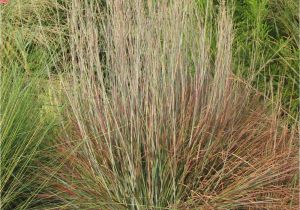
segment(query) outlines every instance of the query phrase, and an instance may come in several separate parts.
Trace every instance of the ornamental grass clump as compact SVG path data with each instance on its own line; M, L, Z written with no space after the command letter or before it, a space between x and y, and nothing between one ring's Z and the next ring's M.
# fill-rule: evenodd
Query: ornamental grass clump
M1 131L0 133L1 161L0 168L1 166L0 180L1 196L0 209L6 210L13 209L27 209L35 202L34 198L40 191L42 187L41 183L37 182L36 180L40 172L37 162L42 159L41 150L52 128L52 122L45 119L42 114L42 103L38 100L40 93L37 87L38 83L36 77L32 77L29 79L22 73L22 69L17 67L7 69L5 64L2 63L1 73L0 98L1 104L0 111L1 115L0 122Z
M209 17L209 2L202 16L192 1L138 1L107 1L105 5L95 1L88 1L73 0L69 16L70 46L70 57L63 61L72 63L61 78L61 82L65 96L66 110L63 114L65 121L62 125L63 131L59 138L57 150L63 164L58 167L53 166L57 172L50 191L42 196L53 199L68 209L295 209L298 205L298 196L297 183L298 154L297 147L297 127L278 119L277 111L269 112L264 104L261 96L239 81L232 72L232 43L234 34L231 15L222 3L219 8L217 26L207 25Z

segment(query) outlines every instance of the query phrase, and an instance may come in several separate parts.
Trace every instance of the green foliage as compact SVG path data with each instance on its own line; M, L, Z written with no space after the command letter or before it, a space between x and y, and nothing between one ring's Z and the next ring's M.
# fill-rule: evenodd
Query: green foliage
M244 0L242 1L236 1L234 5L234 20L236 29L235 40L234 60L237 73L247 80L251 84L264 94L264 96L270 99L275 97L277 101L281 101L284 110L295 119L297 116L299 105L299 92L296 88L300 86L299 79L299 52L297 36L298 25L299 21L298 17L299 5L294 1L273 1L265 0L261 1L257 0Z
M44 141L48 132L51 127L51 122L45 122L41 112L42 103L38 99L39 92L36 80L33 75L29 78L16 67L11 66L9 70L2 68L1 75L1 119L0 123L1 129L1 203L0 209L26 209L33 197L38 191L39 186L35 182L35 176L38 171L33 163L39 159L38 153L41 145Z
M54 46L51 42L51 33L44 34L46 28L39 27L39 14L47 15L48 6L40 4L35 4L31 1L13 1L0 9L0 69L1 79L0 83L1 103L0 111L1 115L0 123L1 131L0 143L1 155L1 196L0 209L27 209L32 207L36 202L34 198L42 188L42 185L36 180L40 171L40 161L44 158L40 150L48 145L49 136L53 129L54 115L43 111L46 106L43 99L49 81L43 82L47 77L48 73L53 66L55 48L50 50L50 46Z
M285 114L295 121L298 117L299 105L299 91L297 90L300 85L299 80L299 42L298 38L299 18L298 14L299 10L299 4L293 0L281 0L277 1L271 0L239 0L237 1L226 1L228 9L231 11L234 23L235 37L233 44L233 70L238 77L246 83L259 91L270 105L274 104L274 101L280 101ZM216 25L216 13L222 1L216 1L196 0L199 8L199 13L202 17L208 14L208 27ZM215 39L215 30L211 34L212 39ZM214 42L212 42L212 51L215 50Z

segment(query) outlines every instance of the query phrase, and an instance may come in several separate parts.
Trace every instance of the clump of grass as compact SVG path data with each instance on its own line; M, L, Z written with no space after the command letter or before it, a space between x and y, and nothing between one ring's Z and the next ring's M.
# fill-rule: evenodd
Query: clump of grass
M297 185L290 185L297 175L298 166L296 128L278 119L277 112L280 108L280 104L274 113L269 114L265 107L251 90L236 81L233 74L232 55L233 30L231 17L222 3L218 13L217 28L209 27L206 21L209 13L205 12L206 17L199 16L192 1L107 1L104 14L97 1L86 1L74 0L69 14L71 66L70 73L61 78L67 101L68 109L64 116L69 121L69 126L63 126L66 132L61 136L57 150L63 164L48 194L42 195L62 203L65 209L262 209L292 209L298 206L298 194ZM212 54L211 43L215 42L216 49ZM216 30L215 40L210 36Z
M45 115L45 110L47 106L42 99L44 95L44 90L47 89L47 74L54 65L55 57L54 58L55 46L51 37L55 33L47 32L48 27L43 24L51 8L49 2L43 1L43 3L35 1L12 1L7 4L0 6L0 72L1 76L0 87L0 99L1 103L0 110L1 115L0 122L0 131L1 171L0 182L1 192L0 209L31 209L39 204L35 196L42 190L43 184L37 182L40 172L40 163L44 158L42 151L48 144L49 139L54 137L52 132L54 117L49 113Z
M41 157L39 151L51 127L51 123L45 121L41 113L41 109L42 105L38 99L38 88L35 86L38 84L35 78L28 78L16 67L5 68L2 62L1 75L1 117L0 121L1 131L1 189L1 199L0 208L4 210L7 209L27 209L31 203L33 198L39 191L39 186L35 181L36 173L38 173L37 167L34 163Z

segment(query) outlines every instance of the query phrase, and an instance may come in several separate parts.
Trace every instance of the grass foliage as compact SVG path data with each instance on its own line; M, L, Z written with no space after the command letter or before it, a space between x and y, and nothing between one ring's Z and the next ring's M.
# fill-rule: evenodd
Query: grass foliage
M1 199L0 209L26 209L33 197L39 190L39 184L34 181L35 174L39 171L35 162L42 157L39 151L51 127L51 123L45 121L41 114L42 103L38 99L38 91L35 86L37 81L33 78L28 79L21 73L19 68L13 68L6 69L2 68L1 75L1 119L0 123L1 127Z
M140 0L120 1L72 0L68 1L32 0L21 1L16 0L0 7L1 120L1 196L0 209L158 209L297 209L299 205L299 156L298 127L299 91L298 5L293 0L283 1L260 0L226 1L193 0L181 1Z

